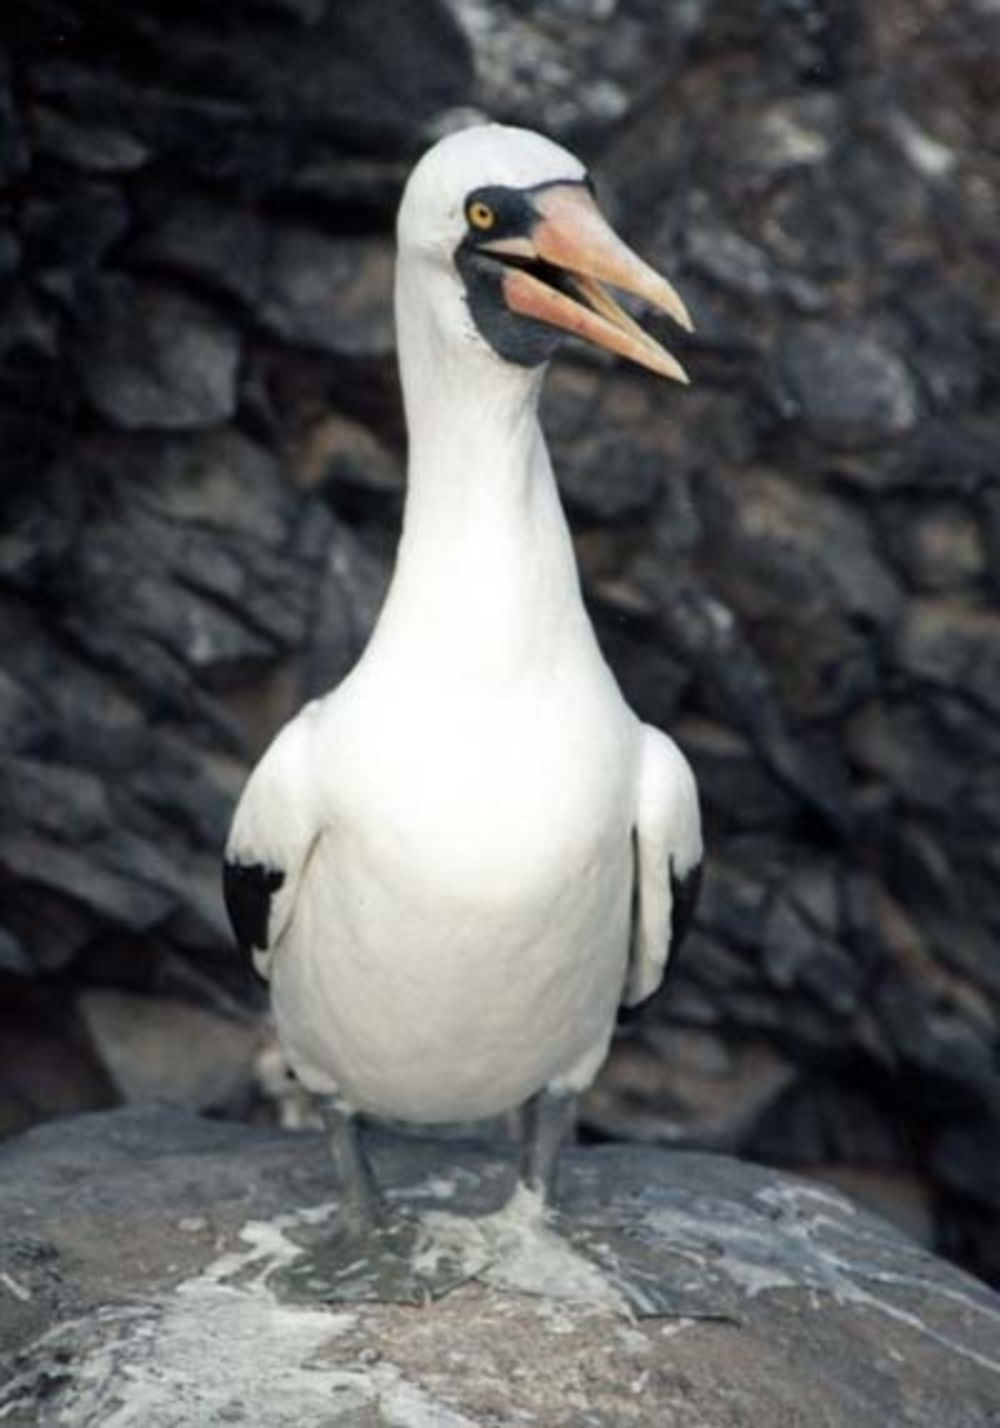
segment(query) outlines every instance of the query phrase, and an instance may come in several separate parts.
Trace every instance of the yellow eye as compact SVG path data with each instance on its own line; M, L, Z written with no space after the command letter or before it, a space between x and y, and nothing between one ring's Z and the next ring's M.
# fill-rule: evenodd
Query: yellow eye
M496 221L495 211L487 203L480 201L474 201L468 206L467 215L470 223L476 228L482 231L488 230L493 227Z

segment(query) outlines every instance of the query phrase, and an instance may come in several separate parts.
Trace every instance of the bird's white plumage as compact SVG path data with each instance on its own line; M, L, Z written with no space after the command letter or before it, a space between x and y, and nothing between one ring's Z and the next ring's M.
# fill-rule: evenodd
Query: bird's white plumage
M464 201L469 192L490 184L522 189L563 180L578 181L586 174L583 164L565 150L538 133L514 127L491 124L472 127L445 137L425 154L409 176L397 219L397 242L404 259L418 253L447 262L464 232Z
M249 782L235 819L228 856L283 871L258 964L270 973L278 1030L292 1065L309 1088L339 1094L358 1109L426 1122L488 1115L515 1105L546 1085L579 1089L591 1080L606 1052L618 1003L649 994L661 977L670 943L671 872L683 876L702 856L697 800L688 764L666 736L642 726L627 707L599 651L580 596L575 560L535 411L541 374L501 361L470 323L451 257L464 194L490 182L525 186L581 175L579 162L538 135L489 126L445 139L414 171L400 211L396 306L410 448L408 504L395 575L374 635L358 667L334 693L311 705L280 734Z

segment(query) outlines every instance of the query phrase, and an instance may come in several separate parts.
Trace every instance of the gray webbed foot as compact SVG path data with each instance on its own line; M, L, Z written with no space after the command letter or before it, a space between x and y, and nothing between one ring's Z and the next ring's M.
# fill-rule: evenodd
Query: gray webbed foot
M535 1202L535 1219L531 1231L535 1241L519 1259L530 1267L538 1287L522 1282L521 1286L539 1294L589 1298L595 1302L616 1302L638 1317L725 1317L685 1285L689 1277L680 1258L663 1255L634 1225L598 1226L561 1212L553 1205L560 1149L574 1122L575 1098L570 1094L544 1089L526 1106L519 1189L510 1206ZM489 1271L495 1279L504 1273L503 1259Z
M461 1236L441 1237L425 1220L388 1206L380 1194L367 1157L356 1116L336 1098L329 1098L322 1106L340 1187L340 1202L333 1230L317 1230L293 1262L275 1274L271 1281L282 1295L300 1302L333 1303L377 1302L419 1304L441 1297L476 1275L483 1262Z
M480 1264L450 1250L449 1245L437 1243L432 1231L419 1219L395 1212L374 1225L362 1225L349 1219L339 1220L331 1234L328 1229L289 1266L277 1273L274 1282L282 1294L299 1302L330 1303L382 1302L418 1305L443 1296L475 1276Z

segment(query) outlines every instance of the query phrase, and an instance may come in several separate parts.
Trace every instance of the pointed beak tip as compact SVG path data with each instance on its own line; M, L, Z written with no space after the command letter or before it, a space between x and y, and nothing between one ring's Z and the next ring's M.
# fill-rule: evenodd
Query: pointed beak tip
M695 329L689 310L673 286L663 279L662 297L658 305L682 330L689 334L693 333Z
M637 362L648 367L657 374L684 386L691 386L691 379L689 374L673 354L657 344L654 350L644 359L644 354L637 353L631 354Z
M663 375L668 377L680 384L687 387L691 385L691 378L685 369L675 360L673 364L670 368L663 371Z
M684 386L691 386L691 380L687 372L674 357L663 349L655 351L634 351L623 353L640 367L652 372L656 376Z

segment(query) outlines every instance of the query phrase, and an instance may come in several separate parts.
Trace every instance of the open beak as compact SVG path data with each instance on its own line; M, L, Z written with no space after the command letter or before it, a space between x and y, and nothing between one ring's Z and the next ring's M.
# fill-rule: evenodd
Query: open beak
M685 384L690 380L677 360L637 324L606 289L605 284L646 300L689 332L694 328L684 304L674 288L621 241L604 218L587 189L579 184L557 184L542 190L533 201L540 216L529 237L510 237L480 243L480 247L500 259L505 267L502 283L505 304L514 312L565 330L627 358L662 375Z

